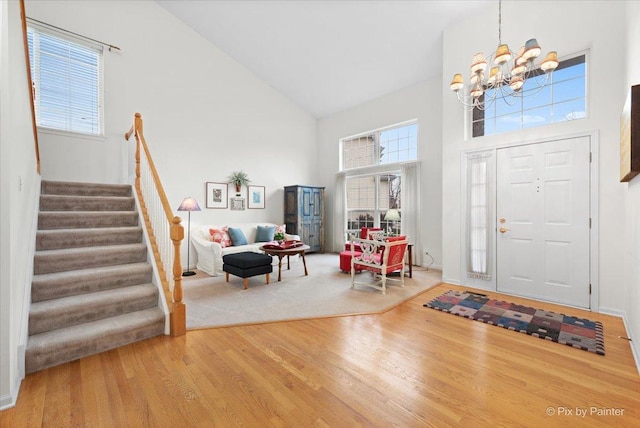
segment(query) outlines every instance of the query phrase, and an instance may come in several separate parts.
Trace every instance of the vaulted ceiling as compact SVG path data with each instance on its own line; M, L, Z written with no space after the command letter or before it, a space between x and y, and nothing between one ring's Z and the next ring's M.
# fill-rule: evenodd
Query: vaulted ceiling
M332 0L308 1L304 0L282 1L220 1L156 0L159 4L211 42L315 117L320 118L441 74L442 64L442 32L448 25L485 7L497 7L497 2L481 0L473 1L440 0L420 1L344 1Z

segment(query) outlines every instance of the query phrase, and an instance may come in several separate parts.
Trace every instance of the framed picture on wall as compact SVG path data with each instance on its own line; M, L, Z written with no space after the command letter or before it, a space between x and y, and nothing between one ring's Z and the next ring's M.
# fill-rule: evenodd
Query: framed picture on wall
M228 184L226 183L206 182L206 208L226 209L228 206L227 202L228 200Z
M240 197L234 197L230 199L231 205L231 210L244 210L245 208L245 199Z
M248 209L265 209L265 186L260 186L248 185L248 195L247 199L248 203Z

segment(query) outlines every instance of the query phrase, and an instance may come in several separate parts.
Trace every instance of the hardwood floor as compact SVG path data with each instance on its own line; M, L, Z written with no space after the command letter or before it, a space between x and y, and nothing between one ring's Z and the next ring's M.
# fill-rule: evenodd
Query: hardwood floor
M448 426L640 426L640 379L631 353L621 319L508 296L498 296L506 300L604 322L606 357L425 308L421 305L455 286L441 285L383 314L343 317L192 331L179 338L159 337L29 375L24 379L16 408L0 412L0 427L85 427L288 426L351 427L360 426L439 427Z

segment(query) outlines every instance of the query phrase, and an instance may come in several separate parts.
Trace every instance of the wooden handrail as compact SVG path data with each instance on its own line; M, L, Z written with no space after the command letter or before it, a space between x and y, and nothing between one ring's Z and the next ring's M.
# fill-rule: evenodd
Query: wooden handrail
M133 134L136 139L136 152L135 156L136 168L135 188L138 195L149 236L154 248L154 256L159 269L164 292L170 309L170 327L172 336L180 336L186 334L186 307L183 301L181 252L181 243L184 238L184 228L181 224L181 218L173 215L158 174L154 164L147 144L143 134L143 125L140 113L135 113L134 123L129 131L124 135L127 142ZM172 270L174 283L173 293L171 296L169 284L166 279L165 268L158 251L154 232L152 227L141 186L141 169L140 165L141 145L147 159L155 187L169 225L170 237L174 247L174 258Z
M40 160L39 145L37 129L34 100L35 96L31 74L27 33L26 13L25 8L24 0L20 0L20 8L22 25L23 41L25 56L25 58L28 88L30 95L30 104L32 120L32 128L35 145L36 168L39 175L40 173Z

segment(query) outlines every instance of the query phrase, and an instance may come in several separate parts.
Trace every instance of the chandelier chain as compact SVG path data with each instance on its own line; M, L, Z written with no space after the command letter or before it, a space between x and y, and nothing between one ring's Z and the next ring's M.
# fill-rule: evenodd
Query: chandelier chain
M499 17L498 21L499 25L499 41L498 45L500 45L502 44L501 39L501 31L502 15L501 10L502 0L500 0L499 3Z

